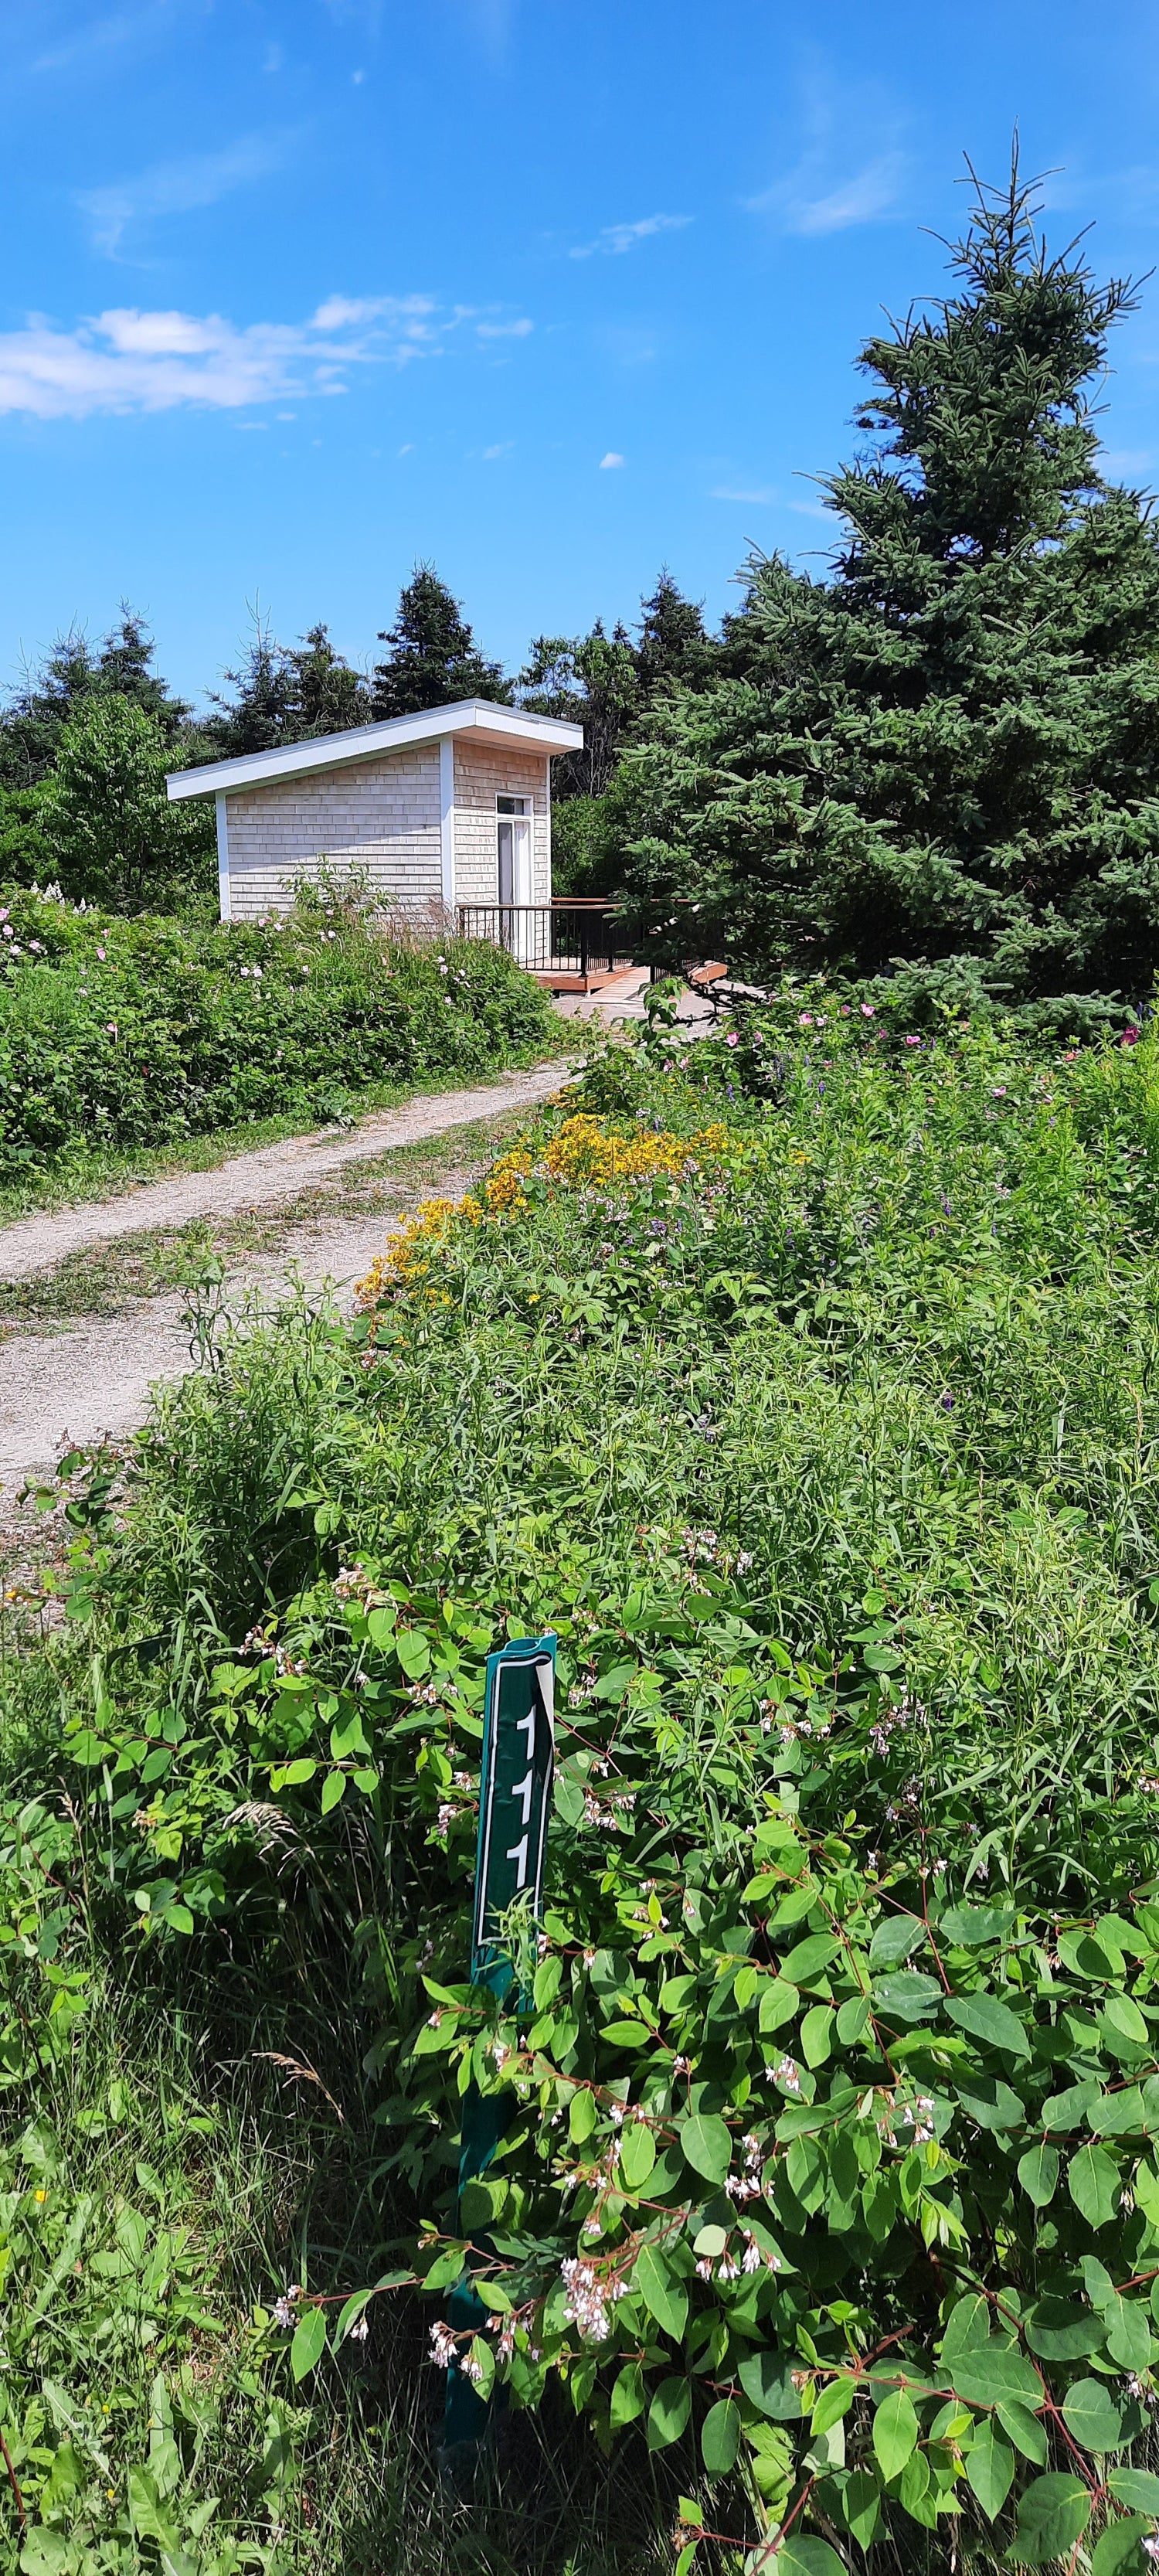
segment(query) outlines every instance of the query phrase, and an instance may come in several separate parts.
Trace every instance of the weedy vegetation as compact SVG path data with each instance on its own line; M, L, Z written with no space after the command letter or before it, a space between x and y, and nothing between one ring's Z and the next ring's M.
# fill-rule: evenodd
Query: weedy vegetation
M302 887L292 913L263 925L214 926L153 913L130 919L96 912L35 891L14 892L0 908L0 1189L9 1205L97 1187L162 1150L187 1151L194 1139L264 1136L337 1119L447 1078L469 1078L558 1053L564 1033L548 999L500 948L378 919L348 886Z
M432 1201L384 1244L353 1322L301 1306L239 1333L202 1314L202 1366L158 1399L127 1467L74 1457L40 1499L69 1532L59 1627L38 1640L33 1596L5 1606L0 1935L7 2549L25 2576L406 2568L704 2576L1052 2567L1109 2576L1156 2556L1159 2321L1159 1412L1159 1040L1133 1027L1085 1049L942 1021L918 1031L855 994L788 990L688 1048L659 995L639 1043L616 1046L459 1201ZM504 2003L466 1981L485 1655L508 1636L558 1632L557 1782L544 1923L509 1922L515 1981ZM447 2366L492 2398L493 2437L471 2487L438 2461ZM496 2102L497 2153L456 2206L460 2104L470 2083ZM447 2313L466 2263L488 2316L472 2338Z

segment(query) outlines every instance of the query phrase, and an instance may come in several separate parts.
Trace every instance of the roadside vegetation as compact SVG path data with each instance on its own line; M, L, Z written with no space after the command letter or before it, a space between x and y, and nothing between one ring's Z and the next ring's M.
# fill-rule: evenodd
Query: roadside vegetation
M1159 2114L1159 1660L1155 1600L1159 1059L1152 1035L1038 1051L989 1031L906 1029L839 988L799 988L690 1050L664 1022L593 1060L578 1094L507 1149L462 1199L428 1202L385 1244L353 1323L294 1307L256 1331L223 1335L206 1303L200 1370L159 1399L129 1462L69 1460L42 1502L68 1533L53 1621L32 1584L4 1612L4 2112L9 2270L3 2401L13 2559L31 2576L154 2566L205 2576L242 2569L757 2570L780 2531L785 2576L854 2567L1143 2566L1159 2503L1151 2419L1159 2186L1150 2143ZM497 1641L551 1626L560 1634L558 1780L543 1941L511 1922L523 2007L505 2013L465 1983L484 1656ZM491 2323L455 2362L511 2399L474 2493L441 2480L437 2460L461 2225L489 2244L479 2279ZM455 2220L458 2106L469 2075L512 2108L496 2163Z
M263 926L222 927L152 913L127 920L26 890L0 905L0 1189L8 1203L99 1186L133 1159L255 1127L284 1133L387 1102L417 1087L484 1075L552 1054L564 1036L547 996L500 949L382 921L346 889L303 889L292 914Z

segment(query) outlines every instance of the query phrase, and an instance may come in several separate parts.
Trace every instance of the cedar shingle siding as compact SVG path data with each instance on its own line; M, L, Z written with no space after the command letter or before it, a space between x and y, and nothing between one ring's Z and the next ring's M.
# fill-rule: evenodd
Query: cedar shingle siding
M441 898L440 759L437 743L323 773L302 776L226 795L231 915L241 921L289 906L296 876L315 873L318 859L326 856L339 872L357 863L385 898L420 911Z
M296 877L314 874L322 857L340 873L356 864L385 901L420 913L442 899L440 749L435 743L225 794L231 910L234 920L248 920L289 907ZM546 757L492 740L454 740L454 899L467 904L497 900L496 795L511 794L529 799L532 813L533 901L546 902L551 892L550 809Z

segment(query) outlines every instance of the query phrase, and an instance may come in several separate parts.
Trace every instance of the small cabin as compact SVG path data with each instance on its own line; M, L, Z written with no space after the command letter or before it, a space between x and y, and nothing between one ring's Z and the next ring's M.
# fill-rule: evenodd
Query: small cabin
M216 804L221 919L249 922L291 906L296 881L316 873L323 859L340 875L356 867L385 908L424 917L443 909L479 935L499 935L526 958L534 916L551 903L551 763L559 754L583 747L581 727L476 698L272 750L182 770L166 780L170 801L212 795Z

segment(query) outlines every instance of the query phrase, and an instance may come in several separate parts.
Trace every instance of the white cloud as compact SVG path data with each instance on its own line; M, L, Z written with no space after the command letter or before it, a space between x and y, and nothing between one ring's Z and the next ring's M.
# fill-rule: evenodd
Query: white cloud
M878 219L894 211L906 165L902 153L893 151L878 156L819 196L809 194L804 166L794 175L747 202L750 211L777 214L786 232L804 236L821 236Z
M739 488L727 486L712 488L709 497L724 502L763 506L774 503L778 496L774 486Z
M596 255L623 255L643 240L661 233L685 228L694 220L689 216L658 213L630 223L619 223L604 227L592 242L571 248L569 255L572 259L581 260Z
M599 470L609 470L623 467L625 463L624 455L614 451L609 451L601 458Z
M176 14L173 0L151 0L151 6L117 11L74 27L32 59L29 69L34 73L67 71L95 55L134 46L171 30Z
M773 217L782 231L800 236L820 237L888 216L896 206L908 165L898 142L897 112L875 84L842 85L831 76L824 62L815 61L806 81L796 160L783 176L746 201L748 211ZM867 156L863 145L870 136L878 147Z
M179 214L215 205L231 192L271 174L282 166L293 136L251 134L218 151L161 162L130 178L79 194L77 202L89 220L94 248L109 257L118 257L127 229L163 216Z
M512 451L513 442L509 440L486 446L482 452L484 461L496 461Z
M517 319L505 322L479 321L476 326L478 338L485 340L493 340L507 338L523 338L530 334L534 327L533 322L525 316Z
M334 295L302 324L259 322L240 328L219 314L199 317L177 312L111 309L66 331L42 316L31 316L24 329L0 334L0 412L26 412L40 418L83 417L96 413L151 413L192 405L229 410L287 398L341 393L350 366L372 363L404 365L414 358L438 354L460 317L442 312L428 297L416 296L354 300Z

